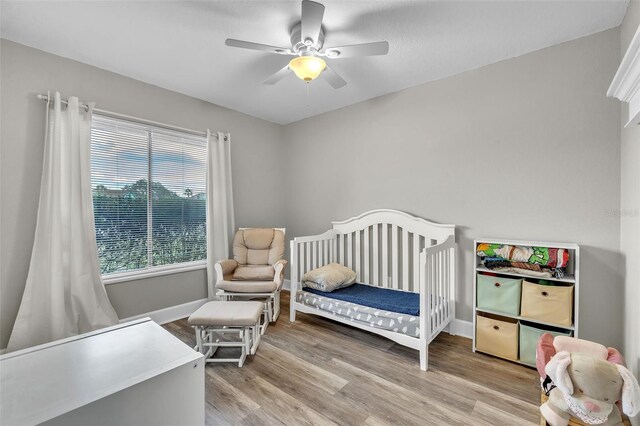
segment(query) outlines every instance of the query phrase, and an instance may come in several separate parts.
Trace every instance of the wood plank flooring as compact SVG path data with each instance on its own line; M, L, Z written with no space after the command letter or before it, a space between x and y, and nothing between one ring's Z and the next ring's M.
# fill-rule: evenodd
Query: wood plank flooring
M539 425L539 382L535 370L482 354L471 352L471 340L443 333L430 345L429 372L419 370L418 352L396 344L384 338L318 317L298 313L296 322L290 323L288 317L288 293L282 292L282 313L277 323L269 326L256 355L248 357L243 369L231 364L209 364L206 368L206 424L211 425L475 425ZM167 324L165 328L190 346L195 345L193 332L184 319Z

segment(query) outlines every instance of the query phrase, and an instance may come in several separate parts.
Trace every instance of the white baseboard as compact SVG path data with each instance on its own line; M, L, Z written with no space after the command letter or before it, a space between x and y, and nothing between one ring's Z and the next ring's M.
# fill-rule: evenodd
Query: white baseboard
M147 317L149 317L157 323L159 324L163 324L187 317L209 300L205 298L174 306L173 306L150 312L126 318L120 319L120 323L122 323Z
M456 335L467 338L472 339L473 337L473 322L457 319L455 319ZM283 289L289 291L290 291L291 286L290 280L285 279L283 283Z
M454 319L456 331L456 335L470 339L474 338L473 337L473 322L458 319Z

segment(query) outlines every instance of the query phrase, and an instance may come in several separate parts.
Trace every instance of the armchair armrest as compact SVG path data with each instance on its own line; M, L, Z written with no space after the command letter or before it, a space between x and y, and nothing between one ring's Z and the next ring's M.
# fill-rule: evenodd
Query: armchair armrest
M275 272L274 277L274 281L277 285L279 290L282 286L284 281L284 270L286 266L288 263L286 260L282 259L274 263L273 268L274 266Z
M221 260L217 262L214 266L216 272L217 278L217 282L224 280L224 277L232 274L238 265L238 264L235 260L227 259L225 260Z

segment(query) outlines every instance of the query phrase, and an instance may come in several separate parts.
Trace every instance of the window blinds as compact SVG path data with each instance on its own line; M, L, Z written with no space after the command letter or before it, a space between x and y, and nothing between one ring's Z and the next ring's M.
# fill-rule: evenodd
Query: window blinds
M205 138L138 124L116 119L94 115L91 136L91 164L94 210L99 258L103 274L140 270L206 259L206 142Z

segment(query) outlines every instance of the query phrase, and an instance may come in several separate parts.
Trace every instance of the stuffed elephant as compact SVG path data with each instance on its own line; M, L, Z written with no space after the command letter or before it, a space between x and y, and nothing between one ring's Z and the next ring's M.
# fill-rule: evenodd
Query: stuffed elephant
M617 400L622 402L622 411L629 416L634 416L640 412L640 388L636 379L625 367L611 363L598 357L582 353L571 353L562 351L555 354L547 364L545 370L555 385L549 395L549 400L540 407L541 413L551 426L567 426L571 415L577 417L587 424L595 424L609 426L623 425L620 411L616 405Z

